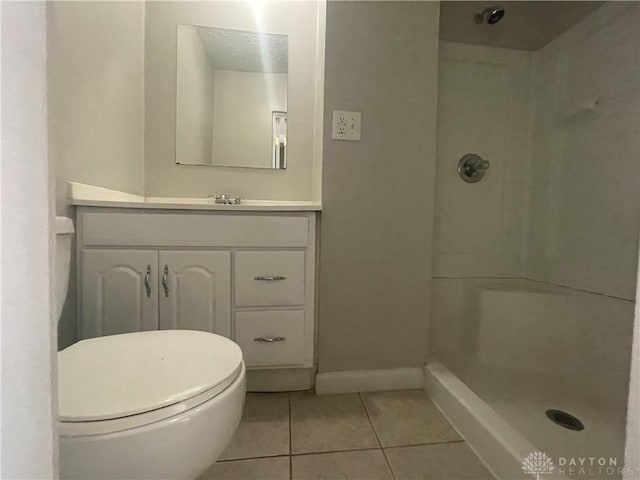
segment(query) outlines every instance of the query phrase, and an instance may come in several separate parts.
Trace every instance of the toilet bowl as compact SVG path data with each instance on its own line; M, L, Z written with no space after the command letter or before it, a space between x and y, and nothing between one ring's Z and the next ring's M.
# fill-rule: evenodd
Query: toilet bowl
M59 353L59 429L61 478L101 478L116 479L151 478L194 479L215 462L229 442L238 425L242 412L245 390L245 370L240 348L228 339L211 333L180 330L165 330L115 335L81 341Z
M213 333L184 330L158 330L114 335L83 340L58 353L58 378L60 477L81 479L195 479L214 463L229 443L241 419L246 389L245 368L240 348L233 341ZM58 236L69 236L72 231L70 222L57 220ZM57 256L64 250L57 241ZM58 292L66 293L66 288L58 288Z

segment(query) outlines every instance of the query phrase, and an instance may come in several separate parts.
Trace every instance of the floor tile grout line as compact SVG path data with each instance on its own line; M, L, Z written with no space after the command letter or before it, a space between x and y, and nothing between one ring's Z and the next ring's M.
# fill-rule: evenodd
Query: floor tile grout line
M384 448L383 447L380 437L372 420L363 397L362 392L358 392L357 394L370 425L380 448Z
M230 459L220 460L216 461L216 463L227 463L243 461L252 460L269 459L289 457L291 456L287 454L275 454L273 455L269 455L250 457L246 457Z
M430 442L426 442L410 444L394 445L382 447L384 449L393 449L413 447L439 445L455 443L465 443L464 438L459 440L447 440Z
M304 457L310 455L321 455L339 453L349 453L366 452L370 452L376 450L382 450L382 447L363 447L361 448L356 448L352 450L328 450L320 452L293 453L292 457Z
M318 451L299 453L293 453L291 457L297 457L311 455L333 454L336 453L346 453L367 451L378 450L382 450L382 447L362 447L358 448L345 450L336 450Z
M290 392L287 394L288 398L288 404L289 436L289 480L292 480L293 476L292 459L292 428L291 403L292 401Z
M391 474L393 480L396 480L396 476L390 461L385 450L383 449L382 448L382 453L386 463L388 467Z
M361 447L349 449L301 452L293 452L289 454L278 454L258 456L237 458L218 460L219 463L257 459L300 456L309 455L315 455L337 453L343 453L376 450L384 450L405 448L423 446L429 446L456 443L465 443L465 440L461 439L462 440L452 440L437 442L419 443L387 446L369 447Z
M226 458L220 458L214 463L223 463L250 460L267 459L283 457L290 457L291 453L291 422L290 420L291 416L290 411L291 407L290 403L290 392L247 392L245 398L250 398L286 397L287 399L287 413L286 415L288 423L288 433L289 441L288 452L278 453L268 453L260 455L255 455Z
M382 445L382 442L375 427L374 423L371 418L371 416L368 410L361 391L357 393L359 397L367 418L369 421L375 436L377 440L388 468L393 480L396 480L396 476L394 472L389 459Z
M465 440L454 440L438 442L422 443L397 445L382 447L365 447L348 449L336 450L316 451L278 454L246 457L218 460L218 463L233 462L238 461L260 459L301 456L310 455L315 455L339 453L344 453L365 451L378 450L384 450L405 448L423 446L429 446L456 443L465 443Z

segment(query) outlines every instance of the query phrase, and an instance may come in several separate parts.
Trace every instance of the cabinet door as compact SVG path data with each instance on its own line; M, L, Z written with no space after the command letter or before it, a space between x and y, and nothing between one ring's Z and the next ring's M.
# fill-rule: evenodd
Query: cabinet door
M230 309L231 297L230 252L216 251L161 251L159 255L160 329L183 329L207 331L230 337L231 331L231 320Z
M153 330L158 328L157 252L141 250L83 250L82 255L82 280L80 338L86 338L147 330Z

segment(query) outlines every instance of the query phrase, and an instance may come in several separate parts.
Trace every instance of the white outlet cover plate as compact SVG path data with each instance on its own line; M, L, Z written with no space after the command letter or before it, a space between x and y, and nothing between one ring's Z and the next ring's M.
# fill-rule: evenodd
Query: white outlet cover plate
M332 134L332 139L348 141L361 141L361 112L339 111L333 111Z

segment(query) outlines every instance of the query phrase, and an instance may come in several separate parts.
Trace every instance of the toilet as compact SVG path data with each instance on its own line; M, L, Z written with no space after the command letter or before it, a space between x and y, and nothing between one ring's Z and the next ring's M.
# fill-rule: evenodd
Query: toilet
M229 443L241 419L246 389L245 368L241 350L233 341L213 333L183 330L161 330L107 336L83 340L58 353L58 373L60 478L147 479L195 479L214 463ZM73 227L71 220L64 217L56 217L56 295L58 320L67 294Z

